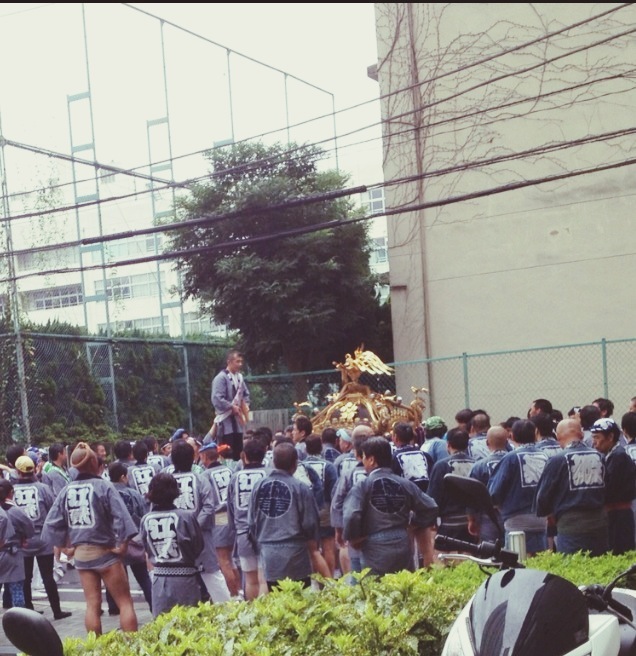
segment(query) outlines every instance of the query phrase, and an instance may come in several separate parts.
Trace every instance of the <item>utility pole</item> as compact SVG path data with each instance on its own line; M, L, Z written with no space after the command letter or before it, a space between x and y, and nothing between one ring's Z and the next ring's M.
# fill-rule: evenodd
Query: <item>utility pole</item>
M23 339L21 333L19 300L15 275L15 267L12 238L12 231L10 217L10 209L7 179L6 154L6 144L3 134L1 116L0 119L0 173L2 177L1 186L2 203L1 208L6 237L6 254L8 270L9 292L10 312L12 320L15 343L18 378L18 387L20 399L23 435L28 445L31 442L30 424L24 360Z

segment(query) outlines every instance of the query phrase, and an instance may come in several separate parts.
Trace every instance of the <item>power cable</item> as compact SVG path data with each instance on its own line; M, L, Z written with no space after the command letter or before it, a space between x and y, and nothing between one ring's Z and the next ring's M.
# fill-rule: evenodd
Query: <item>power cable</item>
M592 135L577 139L547 144L535 148L499 155L489 158L461 162L453 166L426 172L422 174L406 176L372 184L288 200L278 204L239 210L218 214L206 214L194 219L94 237L89 237L74 241L43 245L24 249L13 250L13 255L52 251L114 241L147 235L208 226L218 222L241 217L247 213L266 212L290 209L295 207L333 200L365 192L371 189L383 188L416 181L433 178L515 160L522 160L528 157L539 156L558 151L636 134L636 127Z
M345 226L386 216L391 216L440 207L521 189L589 174L602 172L636 164L636 157L621 161L596 167L561 173L528 180L518 181L492 188L467 193L435 201L430 201L397 208L387 209L379 213L341 220L336 220L277 232L262 236L224 242L196 248L190 248L185 251L171 251L155 255L81 267L66 267L22 274L2 279L0 282L11 282L38 276L57 274L78 273L83 271L107 269L143 263L170 260L217 251L292 237Z
M369 100L329 113L274 130L265 132L234 142L238 144L292 129L348 111L359 108L367 104L383 100L393 96L413 89L488 62L511 53L518 51L604 17L633 5L633 3L624 3L618 6L577 22L569 24L560 29L515 46L446 72ZM224 146L214 146L152 163L154 165L176 161L183 158L199 155ZM180 29L186 29L127 3L121 3L126 6L151 16L158 20L169 23ZM120 169L116 167L110 167L115 172L126 174L149 165L145 164L128 169ZM344 135L331 137L316 143L316 145L351 135L351 132ZM109 170L110 165L104 165L97 162L83 162L89 165ZM193 32L193 35L207 40L215 45L224 49L231 50ZM39 188L30 192L19 192L11 196L24 195L37 192ZM50 187L51 188L73 185L74 181ZM380 123L372 124L363 129L370 129L382 124L382 120ZM88 182L94 179L90 178L82 182ZM188 182L181 185L187 186Z

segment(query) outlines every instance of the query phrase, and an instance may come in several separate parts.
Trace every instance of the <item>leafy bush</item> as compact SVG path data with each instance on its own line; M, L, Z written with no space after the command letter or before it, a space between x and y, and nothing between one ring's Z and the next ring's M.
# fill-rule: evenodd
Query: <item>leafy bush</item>
M98 638L91 634L84 640L70 639L65 641L65 655L119 656L160 654L167 656L305 656L434 656L440 654L445 637L456 616L486 576L475 564L463 563L458 566L392 574L379 579L369 576L358 577L358 585L349 585L345 579L325 582L323 590L303 589L299 583L284 581L279 589L252 602L230 602L220 605L201 604L192 608L176 608L143 627L135 634L112 632ZM531 559L527 566L561 575L578 585L588 583L606 583L634 562L636 552L619 557L609 556L592 559L584 555L567 556L547 554Z

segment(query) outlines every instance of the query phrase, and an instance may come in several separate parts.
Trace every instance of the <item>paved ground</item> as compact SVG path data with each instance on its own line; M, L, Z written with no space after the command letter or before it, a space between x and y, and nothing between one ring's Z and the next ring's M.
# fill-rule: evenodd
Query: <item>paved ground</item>
M52 613L47 598L33 600L35 610L44 610L44 616L49 619L61 638L86 636L86 631L84 625L84 615L85 603L77 572L73 569L69 569L62 580L58 584L61 600L62 609L73 613L72 617L54 622ZM131 588L140 627L150 621L152 616L135 579L131 575ZM104 611L102 618L103 633L119 628L118 617L109 617L106 601L104 596L102 607ZM2 629L0 623L0 655L14 655L20 652L10 643ZM1 610L0 617L5 612Z

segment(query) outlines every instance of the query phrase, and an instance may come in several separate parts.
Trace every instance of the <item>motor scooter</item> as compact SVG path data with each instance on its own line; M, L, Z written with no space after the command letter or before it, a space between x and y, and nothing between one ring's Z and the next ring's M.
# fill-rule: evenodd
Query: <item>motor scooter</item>
M441 656L619 656L636 655L636 591L618 588L621 581L636 573L636 564L621 573L607 586L596 584L579 587L563 578L547 572L525 568L516 552L504 549L499 543L484 542L475 544L439 535L435 541L436 550L443 552L454 551L440 554L442 560L468 560L487 570L489 575L459 614L450 631ZM450 474L445 477L444 484L452 497L495 517L485 485L478 481Z

